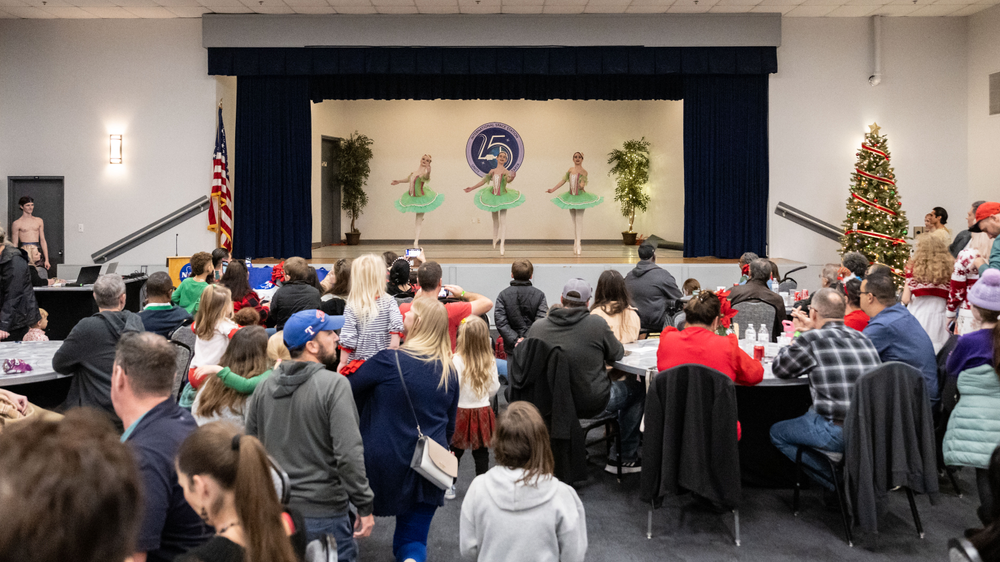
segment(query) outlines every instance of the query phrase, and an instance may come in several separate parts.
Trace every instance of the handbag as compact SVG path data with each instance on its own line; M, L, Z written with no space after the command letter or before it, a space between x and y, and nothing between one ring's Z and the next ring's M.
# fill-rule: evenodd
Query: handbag
M406 398L415 419L418 437L410 467L424 478L442 490L449 488L453 483L458 473L458 459L446 448L423 434L404 379L398 358L398 350L395 356L397 368Z

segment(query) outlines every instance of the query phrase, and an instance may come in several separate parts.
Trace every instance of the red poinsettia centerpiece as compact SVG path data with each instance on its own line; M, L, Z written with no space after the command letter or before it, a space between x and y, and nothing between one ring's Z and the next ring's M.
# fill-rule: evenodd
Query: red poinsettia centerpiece
M719 332L724 335L731 325L732 318L737 314L736 310L732 308L728 299L730 291L724 290L715 291L715 295L720 299L720 328Z

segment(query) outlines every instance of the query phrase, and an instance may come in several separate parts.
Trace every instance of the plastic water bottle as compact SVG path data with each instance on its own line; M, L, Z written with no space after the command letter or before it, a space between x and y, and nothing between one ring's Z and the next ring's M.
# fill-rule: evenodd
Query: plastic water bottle
M756 331L754 329L752 324L748 324L744 334L744 339L748 341L752 348L753 342L757 341Z
M770 340L768 331L765 325L761 323L760 329L757 333L757 341L760 342L768 343Z

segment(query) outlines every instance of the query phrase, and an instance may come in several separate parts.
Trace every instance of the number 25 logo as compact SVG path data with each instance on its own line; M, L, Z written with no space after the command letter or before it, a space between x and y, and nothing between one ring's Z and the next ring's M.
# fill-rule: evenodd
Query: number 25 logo
M509 159L512 152L509 146L502 142L497 141L497 139L503 140L506 135L492 135L488 141L485 134L479 134L477 139L482 139L479 152L478 159L490 161L495 160L501 151L506 153ZM498 147L494 155L493 147Z

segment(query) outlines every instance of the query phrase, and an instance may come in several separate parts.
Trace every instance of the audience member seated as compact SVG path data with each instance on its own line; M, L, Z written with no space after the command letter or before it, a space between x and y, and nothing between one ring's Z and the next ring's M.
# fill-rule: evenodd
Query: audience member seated
M181 444L197 427L194 418L171 398L176 362L176 354L172 345L163 337L151 333L125 334L118 345L111 384L111 397L115 411L127 428L120 439L132 447L142 478L144 515L133 557L135 561L169 561L209 540L211 532L186 502L176 474L174 458Z
M209 285L208 280L209 276L214 274L214 268L212 264L212 255L206 252L197 252L192 256L189 264L191 268L191 276L182 280L180 286L172 293L171 302L183 308L190 314L194 315L198 310L201 296L205 288Z
M906 280L901 297L901 301L918 321L930 338L934 346L934 351L936 355L949 339L946 301L948 297L950 276L953 269L954 261L941 237L930 234L923 234L918 237L916 249L905 270Z
M592 314L602 318L606 321L616 338L623 344L635 342L638 338L640 330L640 321L639 316L631 301L624 279L618 271L610 269L605 271L600 275L594 297L594 303L590 310Z
M48 323L48 312L44 309L39 308L39 312L41 316L41 320L30 328L24 337L22 341L49 341L49 337L44 333Z
M990 515L990 522L982 529L971 530L966 532L970 541L977 550L983 562L1000 562L1000 447L996 447L991 456L988 471L988 481L992 499L993 511Z
M732 306L744 302L762 302L774 308L775 316L772 326L768 327L771 341L776 341L777 336L783 331L782 322L786 317L785 305L782 297L768 287L767 283L771 276L771 268L769 260L763 259L757 259L750 263L750 277L745 284L732 289L728 297Z
M193 321L193 317L184 308L174 305L171 300L174 289L170 276L165 272L154 272L149 276L145 286L147 294L147 305L138 315L142 321L145 330L169 338L171 333L178 327Z
M43 261L40 251L37 246L31 245L27 245L22 248L27 252L29 263L29 273L31 277L31 283L33 287L46 286L50 286L63 281L61 280L49 278L47 270L43 267L32 265Z
M528 259L519 259L512 262L510 286L500 292L495 302L494 321L497 330L502 338L505 353L509 356L535 321L546 316L548 309L545 293L532 286L533 265Z
M389 270L386 288L387 294L397 299L404 299L411 298L415 295L416 288L410 285L410 265L406 258L397 258L393 263Z
M750 263L760 257L754 252L745 252L740 258L738 263L741 271L741 276L738 282L739 286L744 284L750 279Z
M983 328L961 337L947 359L947 372L958 375L958 402L951 414L942 447L945 463L949 466L967 466L975 469L981 504L978 513L983 524L987 525L992 521L994 512L1000 507L991 504L992 497L987 470L991 455L1000 441L1000 428L997 423L997 414L1000 410L1000 380L998 376L997 347L1000 342L1000 328L997 321L1000 314L1000 271L989 269L970 291L969 298L973 305L973 313Z
M861 309L861 279L853 278L842 285L846 296L846 313L844 317L844 324L848 327L862 332L868 324L870 319L863 309Z
M212 254L213 273L211 281L214 282L219 282L227 270L228 265L231 263L231 252L225 248L219 247L212 251L211 256Z
M395 252L391 251L386 251L382 253L382 258L385 264L386 270L390 269L392 265L399 257Z
M78 322L70 332L52 358L52 368L58 373L72 376L67 397L62 407L63 411L78 407L91 407L105 411L121 432L124 428L112 405L111 395L112 373L115 361L115 348L125 332L143 332L144 326L138 315L123 309L126 300L124 280L118 274L100 276L93 286L93 293L99 312Z
M80 409L69 413L60 421L41 420L19 426L0 435L0 503L5 511L0 529L0 559L7 561L55 562L98 562L121 561L132 555L141 519L141 485L135 462L127 446L122 443L105 417L92 411Z
M833 263L829 263L824 265L819 275L821 288L835 288L840 285L839 271L840 267L838 264Z
M688 278L690 279L685 280L682 286L682 290L683 296L691 296L697 291L701 291L701 286L699 280L692 278Z
M870 322L863 332L871 341L877 350L882 362L899 361L908 364L921 371L932 406L936 409L940 396L938 385L937 364L933 344L916 318L901 304L896 301L896 288L893 278L887 274L868 274L861 283L861 307L870 318Z
M270 314L278 331L282 330L286 321L294 314L301 311L320 309L321 305L320 293L309 281L310 267L302 257L294 257L284 261L284 283L273 295L270 307Z
M440 265L433 261L428 261L421 266L418 272L419 287L414 297L414 303L417 299L426 298L437 300L442 288L448 292L448 299L457 299L459 302L447 302L445 306L448 313L448 327L453 353L457 345L457 332L460 321L469 316L480 316L490 311L493 307L493 302L485 296L467 291L456 285L442 285L442 271ZM413 303L404 303L399 306L399 310L405 319Z
M228 421L241 429L244 427L245 405L249 394L227 387L219 377L211 376L206 378L194 399L191 411L199 426L215 421ZM272 369L267 357L268 337L265 330L257 325L238 330L232 337L225 352L219 361L220 366L245 379L252 379Z
M568 280L563 290L560 307L551 309L547 317L534 323L526 337L539 339L552 346L560 346L569 361L573 399L578 417L582 419L594 418L606 412L617 414L620 426L622 459L614 458L614 449L606 468L608 472L616 473L620 462L623 474L641 472L641 461L638 454L640 436L639 427L642 417L645 395L645 385L630 374L615 382L609 379L607 367L624 357L624 349L605 321L589 312L588 307L591 296L591 286L581 278Z
M304 515L308 542L330 533L336 538L339 560L352 562L358 558L355 536L369 536L373 527L373 495L366 476L363 445L359 429L359 418L348 379L325 368L335 362L338 337L335 331L343 326L343 317L329 317L317 309L296 312L286 323L283 337L292 359L283 362L255 390L246 406L246 434L259 438L267 451L289 474L291 489L289 506ZM349 504L357 508L358 517L352 530Z
M776 263L772 260L768 259L771 271L770 278L768 282L768 286L774 291L777 292L779 283L781 278L780 271Z
M297 562L304 553L304 548L297 554L289 537L297 526L304 526L300 519L297 523L284 510L276 493L271 474L271 464L262 444L254 437L242 435L236 428L224 423L213 423L195 430L183 443L177 454L178 479L190 507L200 513L207 524L215 528L216 534L207 542L179 558L178 562L220 562L252 560L280 562Z
M961 235L965 234L965 244L952 254L956 256L950 281L947 308L947 317L955 323L953 333L961 336L979 329L973 318L971 306L967 298L968 292L979 278L979 271L974 265L976 259L984 256L988 257L993 243L988 234L982 232L972 233L966 230L956 237L955 243L960 242ZM978 202L971 207L968 218L970 228L974 223L976 210L982 202Z
M656 265L655 248L652 244L643 244L638 248L639 263L625 276L625 283L640 317L641 329L648 332L660 332L664 327L667 312L674 302L683 296L677 285L673 276L666 270Z
M841 271L842 275L841 280L843 283L852 278L862 279L865 275L870 263L868 258L863 254L856 251L844 253L841 262L843 271Z
M460 526L460 550L463 558L490 561L582 562L586 557L587 537L585 510L575 490L554 478L554 461L547 428L537 408L529 402L518 401L511 404L501 417L493 440L497 465L472 482L462 504Z
M229 264L219 283L230 290L233 302L233 312L237 313L244 308L250 308L256 311L260 318L259 322L262 326L267 320L269 313L268 305L262 303L256 292L251 287L249 281L249 273L244 264L239 261L229 262Z
M781 452L794 461L799 445L836 453L844 453L843 424L849 410L852 388L860 377L881 364L878 351L865 335L844 325L843 321L846 305L845 296L832 288L825 288L815 293L808 317L799 310L792 314L796 329L802 332L789 347L782 348L772 364L772 371L776 377L785 379L808 375L813 404L808 412L800 417L774 424L770 431L771 441ZM802 457L803 464L817 481L830 490L834 490L834 477L826 461L806 451Z
M8 243L6 231L0 226L0 340L13 341L21 341L30 328L40 320L40 314L31 281L30 268L25 252Z
M321 310L331 316L342 316L346 306L346 300L349 295L351 274L352 260L347 258L341 258L335 264L333 269L327 276L323 283L328 283L329 287L321 297Z

